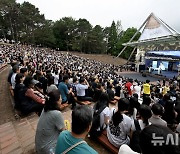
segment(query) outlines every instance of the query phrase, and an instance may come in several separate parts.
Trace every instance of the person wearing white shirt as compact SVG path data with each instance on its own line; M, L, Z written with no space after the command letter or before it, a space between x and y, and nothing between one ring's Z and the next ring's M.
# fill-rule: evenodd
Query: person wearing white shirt
M110 143L114 145L114 146L118 148L123 144L130 144L130 140L129 136L132 125L132 121L131 118L124 114L126 113L129 107L129 100L125 98L121 98L118 102L118 110L114 109L111 112L110 119L111 117L111 119L107 128L107 136Z
M54 83L58 88L59 80L59 76L58 71L55 71L54 78Z
M141 94L141 88L138 83L135 83L134 90L133 88L134 93L138 94L138 100L140 98Z
M13 67L12 71L13 69L13 74L11 78L11 83L13 91L15 88L15 83L16 85L15 79L18 72L19 74L20 69L19 71L19 67L20 66L17 65L13 66Z
M80 78L79 83L78 85L77 83L76 89L77 95L77 99L80 101L92 101L94 100L90 97L86 97L86 92L85 92L87 88L88 90L89 84L86 79L82 78Z

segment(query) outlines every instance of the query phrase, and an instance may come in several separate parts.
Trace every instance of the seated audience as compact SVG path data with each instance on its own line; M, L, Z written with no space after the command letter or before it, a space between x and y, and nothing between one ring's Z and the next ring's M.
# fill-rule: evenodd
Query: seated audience
M16 76L19 72L19 66L18 65L14 65L12 69L13 71L13 73L11 77L11 84L13 92L15 88L15 86L16 82L15 84L15 78ZM14 94L13 93L13 95L14 95Z
M143 131L143 129L151 124L149 121L149 118L152 116L151 109L149 106L143 104L143 105L140 106L139 111L139 118L141 119L137 120L135 118L132 122L131 135L131 141L130 146L132 149L133 150L140 153L141 151L141 149L139 145L139 134L142 129Z
M108 139L112 145L113 143L113 145L118 148L123 144L129 144L130 142L129 133L130 135L131 123L131 118L125 115L125 114L128 110L129 106L129 100L125 98L121 98L118 102L118 110L114 109L111 111L110 120L109 124L107 128L107 135Z
M129 102L130 100L130 103L127 115L133 119L136 119L138 108L139 110L140 104L138 101L138 98L137 98L133 96L134 97L130 97Z
M176 123L177 112L175 111L174 102L171 100L167 100L169 101L166 101L164 108L165 110L163 114L162 119L163 119L168 123L166 124L172 125Z
M115 104L117 103L120 98L120 97L115 96L114 90L113 89L113 85L111 84L107 87L109 87L107 90L107 95L108 93L110 103Z
M77 106L72 112L72 132L66 131L61 132L58 138L55 154L60 154L64 153L73 154L97 154L97 152L87 144L84 140L88 133L91 128L92 118L92 108L91 110L88 106L82 105L84 106Z
M165 120L161 119L161 117L163 114L164 110L163 106L158 103L154 104L153 103L152 109L151 107L153 114L152 116L149 120L151 124L159 125L166 126L167 126L167 122Z
M94 102L100 101L99 100L101 95L103 91L102 85L100 83L98 84L97 85L94 91L94 97L93 95Z
M109 108L109 99L107 94L103 92L100 97L99 101L94 105L94 109L93 120L92 126L90 132L90 134L91 138L96 139L100 134L101 136L102 131L107 128L107 126L109 122L110 111Z
M24 84L23 83L25 78L23 74L22 73L18 73L16 76L15 81L16 85L15 83L14 96L15 109L20 111L21 109L21 107L19 95L20 90L24 87Z
M87 97L86 94L85 90L88 89L89 85L89 84L86 79L81 77L79 81L79 84L76 85L77 97L78 100L81 101L92 101L94 100L90 97Z
M61 83L59 84L58 88L60 92L62 100L62 105L67 106L68 106L68 100L69 96L72 92L72 87L69 91L67 86L69 78L66 74L63 78L63 82L59 82Z
M146 127L152 123L149 122L149 118L150 119L152 115L151 108L148 106L143 104L143 106L142 104L139 108L139 117L138 122L141 130L142 130ZM133 120L132 127L132 131L135 131L136 130L135 125Z
M28 76L28 69L26 68L21 68L20 70L20 74L21 72L25 77Z
M31 113L32 112L37 112L39 116L42 110L44 105L43 105L45 102L45 100L40 92L36 91L33 90L34 85L33 78L31 76L27 76L24 81L24 86L20 91L18 96L21 104L21 112L26 115L27 114Z
M52 76L50 76L48 80L47 93L49 93L54 90L59 89L57 87L54 83L54 77Z
M52 90L48 95L46 98L44 109L42 112L38 122L35 139L36 150L38 154L48 154L53 151L55 152L55 149L58 137L61 131L63 131L65 127L64 124L64 120L61 112L60 111L60 106L61 102L60 98L60 94L58 90Z

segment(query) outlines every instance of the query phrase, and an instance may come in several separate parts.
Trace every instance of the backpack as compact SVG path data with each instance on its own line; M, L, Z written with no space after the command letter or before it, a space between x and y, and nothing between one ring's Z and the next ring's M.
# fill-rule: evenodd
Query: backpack
M96 110L96 104L94 108L95 109L93 115L93 120L91 129L89 133L91 137L92 138L96 138L101 135L101 134L103 130L104 129L100 127L100 115L102 111L107 107L105 106L102 107L98 110Z
M139 144L140 142L139 136L141 131L141 130L138 120L134 119L134 123L135 125L136 131L133 132L132 137L130 142L130 146L132 150L136 152L141 153L141 149Z

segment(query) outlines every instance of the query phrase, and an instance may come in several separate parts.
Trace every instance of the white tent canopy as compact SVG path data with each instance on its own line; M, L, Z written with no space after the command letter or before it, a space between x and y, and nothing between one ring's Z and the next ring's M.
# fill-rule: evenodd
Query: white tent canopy
M153 44L158 44L168 42L175 42L180 41L180 35L177 31L172 28L159 18L154 15L154 13L151 13L138 30L130 40L129 42L122 44L125 46L122 51L121 51L117 57L118 57L124 52L128 45L129 46L135 47L148 45ZM140 31L141 33L141 35L138 41L134 41L133 43L133 40L135 37Z
M152 13L149 17L146 23L145 24L144 28L141 35L139 39L139 41L141 41L157 38L165 36L177 35L178 33L177 31L173 29L162 21L162 20L158 18Z

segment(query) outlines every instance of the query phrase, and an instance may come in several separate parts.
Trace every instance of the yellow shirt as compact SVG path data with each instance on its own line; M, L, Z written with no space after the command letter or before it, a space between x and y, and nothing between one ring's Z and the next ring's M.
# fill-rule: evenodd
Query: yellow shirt
M149 96L150 92L150 84L147 83L143 85L143 92L144 94L148 94Z
M164 95L170 90L169 87L165 86L163 88L162 94L163 92L163 96Z

